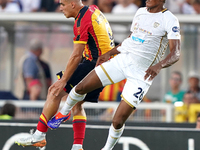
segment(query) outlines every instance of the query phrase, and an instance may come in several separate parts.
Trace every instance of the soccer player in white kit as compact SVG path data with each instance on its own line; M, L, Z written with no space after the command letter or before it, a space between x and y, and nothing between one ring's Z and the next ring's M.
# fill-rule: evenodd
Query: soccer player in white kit
M133 19L130 36L121 43L121 44L105 54L99 57L96 68L92 71L75 87L70 92L65 104L60 112L64 115L68 114L74 105L78 102L84 99L85 95L89 92L103 86L116 83L122 80L127 79L125 86L121 95L122 99L115 113L109 132L108 138L106 143L102 150L112 150L114 146L123 132L125 122L134 109L136 108L141 101L143 97L147 92L153 80L163 67L165 68L170 66L179 60L180 56L180 32L178 19L168 10L163 7L164 3L164 0L146 0L146 7L138 9ZM162 58L168 45L169 45L170 52L163 60ZM116 54L119 54L110 60L109 57ZM53 92L56 96L57 94L56 88Z

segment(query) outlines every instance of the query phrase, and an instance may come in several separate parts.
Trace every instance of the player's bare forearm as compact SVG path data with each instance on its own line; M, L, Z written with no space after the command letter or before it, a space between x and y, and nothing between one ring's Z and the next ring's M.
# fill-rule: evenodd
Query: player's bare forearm
M97 61L96 66L97 66L103 63L104 62L105 62L111 58L111 56L115 56L113 55L121 53L117 50L117 48L118 46L122 44L119 44L119 45L115 47L106 53L100 56L99 57Z
M82 54L84 50L85 45L83 44L74 44L74 49L70 57L64 72L62 79L63 81L67 82L74 72L78 66L82 59Z
M110 56L111 56L121 53L116 49L122 44L119 44L119 45L115 47L108 52Z
M108 52L110 55L111 56L121 53L116 49L120 46L121 46L122 43L119 44L112 49ZM128 36L129 37L130 37L132 33Z
M68 81L78 66L78 65L81 61L82 60L82 56L71 56L64 71L64 73L62 77L62 80L66 82Z
M74 44L74 49L70 57L65 70L63 75L61 79L54 83L49 89L49 91L53 94L51 95L58 96L63 89L66 84L78 66L78 65L82 59L82 55L84 48L85 45L83 44Z
M107 54L109 54L109 56L112 56L120 53L117 49L120 45L121 47L121 43L119 44L106 53ZM128 37L130 37L132 35L130 34Z
M180 46L180 40L169 40L169 46L170 52L165 59L160 62L160 63L163 69L164 68L168 67L170 66L178 61L180 57L180 51L181 53Z
M100 56L99 57L97 61L96 66L97 66L103 63L104 62L105 62L110 59L110 57L120 53L117 49L120 45L121 47L121 43L119 44L112 49L106 53ZM129 37L132 35L130 34L128 37Z
M162 68L165 68L170 66L179 60L180 56L180 40L169 40L169 44L170 52L165 59L161 61L155 65L154 66L150 66L146 71L146 75L144 76L144 80L146 80L149 76L149 81L154 80L152 79L156 77L155 76L159 73Z

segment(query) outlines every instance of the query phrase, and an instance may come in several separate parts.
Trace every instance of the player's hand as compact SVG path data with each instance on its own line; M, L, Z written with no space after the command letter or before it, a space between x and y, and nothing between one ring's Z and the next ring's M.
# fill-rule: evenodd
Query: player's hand
M108 53L106 53L98 57L98 59L95 67L103 63L104 62L105 62L110 59L110 54Z
M65 86L66 84L66 82L61 79L61 80L56 81L53 85L50 86L49 90L50 94L55 95L53 96L58 96Z
M151 66L145 71L146 73L145 77L144 75L144 79L145 81L148 77L149 78L148 81L150 81L154 79L160 71L162 68L161 64L157 63L159 64L153 65L155 66Z

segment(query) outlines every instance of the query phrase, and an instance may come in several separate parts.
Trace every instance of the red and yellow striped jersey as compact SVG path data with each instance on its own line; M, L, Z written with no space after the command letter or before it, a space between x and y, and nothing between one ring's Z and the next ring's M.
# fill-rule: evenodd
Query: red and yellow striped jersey
M74 35L75 35L74 39L74 43L81 43L86 44L84 49L83 56L84 57L88 60L92 61L92 60L96 61L100 55L101 55L112 49L114 47L114 43L113 34L110 26L107 20L100 10L99 10L97 6L93 5L89 6L84 6L79 12L79 13L75 19L74 30Z

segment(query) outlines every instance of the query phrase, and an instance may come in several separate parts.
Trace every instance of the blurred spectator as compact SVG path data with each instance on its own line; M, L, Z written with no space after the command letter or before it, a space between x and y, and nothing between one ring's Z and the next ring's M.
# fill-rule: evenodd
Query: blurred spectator
M193 4L192 5L197 14L200 14L200 0L194 0Z
M196 125L196 129L200 129L200 113L198 113L197 118Z
M1 109L0 116L0 120L8 120L12 119L15 115L16 109L15 105L10 103L8 103L4 104L4 105Z
M196 14L196 12L192 5L194 0L185 0L185 1L182 5L181 10L183 14Z
M190 104L195 103L199 103L199 101L195 94L192 92L189 91L185 93L184 96L183 100L184 104L185 104L189 107Z
M82 3L85 5L92 5L94 2L94 0L82 0Z
M40 10L44 12L54 12L57 11L55 12L59 11L58 5L59 7L59 1L55 0L41 0L41 3Z
M94 4L98 6L100 10L104 13L111 13L112 10L115 4L114 0L94 0Z
M171 76L169 80L170 89L171 90L167 92L164 96L163 102L167 103L171 103L173 104L178 101L183 101L183 97L185 92L181 90L180 89L182 82L182 74L180 72L176 71L175 71L171 73Z
M189 73L188 78L188 87L189 85L188 91L194 93L200 102L200 94L199 79L199 74L197 72L193 71Z
M0 12L16 13L20 12L20 8L18 4L15 2L10 2L10 0L0 0Z
M50 69L47 63L46 63L40 59L43 50L43 46L41 42L39 40L33 39L30 43L30 51L21 58L19 65L18 76L16 85L16 89L15 93L17 94L20 99L28 99L33 100L46 99L48 88L51 84L51 78ZM19 88L22 84L23 86L24 87L20 88Z
M133 0L118 0L117 3L118 1L117 5L114 6L112 10L112 13L119 14L133 14L137 11L138 7L137 5L133 3Z
M22 11L25 12L37 12L39 9L41 4L41 0L20 0L22 4Z
M166 0L165 5L165 7L169 9L172 13L177 14L181 14L182 12L181 10L182 6L183 2L184 4L184 0Z
M22 7L21 0L9 0L9 2L16 3L17 3L20 9L20 12L22 12Z

